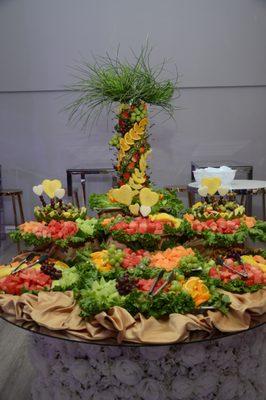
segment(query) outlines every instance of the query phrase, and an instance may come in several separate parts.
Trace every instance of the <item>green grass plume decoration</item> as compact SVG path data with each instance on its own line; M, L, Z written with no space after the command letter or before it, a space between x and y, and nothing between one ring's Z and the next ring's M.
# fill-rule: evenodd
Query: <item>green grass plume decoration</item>
M173 104L173 97L178 85L178 76L177 72L172 80L162 78L167 63L165 59L160 65L151 66L150 59L152 48L147 42L141 49L140 54L136 55L132 50L133 59L132 63L127 60L121 61L119 55L119 47L115 57L111 57L107 52L105 56L94 57L94 63L89 63L84 61L79 65L74 68L76 82L68 86L67 89L77 94L76 99L64 108L70 113L68 118L72 122L81 122L85 128L90 121L98 118L104 108L106 108L110 111L114 103L138 104L143 101L153 106L157 106L167 113L172 117L176 108Z

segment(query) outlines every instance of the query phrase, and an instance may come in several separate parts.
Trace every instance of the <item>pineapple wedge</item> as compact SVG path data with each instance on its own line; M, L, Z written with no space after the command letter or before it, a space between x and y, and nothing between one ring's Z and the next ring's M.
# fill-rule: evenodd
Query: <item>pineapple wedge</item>
M258 261L257 261L259 256L254 256L254 257L251 255L245 255L241 257L242 262L252 265L258 268L263 272L266 272L266 265L265 260L261 257L259 259L259 261ZM259 262L260 261L262 261L264 260L264 262ZM254 258L257 257L257 260Z

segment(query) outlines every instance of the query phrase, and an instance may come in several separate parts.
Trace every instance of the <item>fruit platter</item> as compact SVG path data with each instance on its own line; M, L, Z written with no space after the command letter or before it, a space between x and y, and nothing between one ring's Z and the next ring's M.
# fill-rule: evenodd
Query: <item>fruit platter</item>
M85 116L86 123L95 104L117 103L115 132L109 143L115 154L114 166L118 177L118 185L102 194L92 194L88 200L88 208L79 209L63 200L65 193L62 183L56 179L46 179L32 188L40 203L34 210L34 220L25 222L9 235L13 240L23 243L24 251L12 259L9 264L0 266L0 308L2 316L12 316L15 321L33 322L50 332L59 331L61 335L86 341L115 340L121 342L160 344L182 342L213 335L240 332L264 321L266 310L266 250L257 247L256 241L266 242L266 223L246 214L245 208L237 203L229 186L225 185L218 174L202 178L198 192L201 200L187 210L175 190L159 188L153 184L148 166L148 160L152 151L149 141L149 106L156 106L171 114L174 110L171 101L176 88L174 80L158 81L158 71L151 69L146 58L147 54L143 51L135 66L103 58L89 70L87 80L83 79L72 89L80 95L69 107L72 117ZM90 210L98 212L96 217L90 217ZM131 87L126 86L128 82L133 82ZM88 107L88 116L83 110Z

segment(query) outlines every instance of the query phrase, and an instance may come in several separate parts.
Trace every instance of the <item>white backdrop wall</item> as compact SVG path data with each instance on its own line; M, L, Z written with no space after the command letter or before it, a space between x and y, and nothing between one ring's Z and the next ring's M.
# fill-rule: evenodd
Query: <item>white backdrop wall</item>
M21 187L24 191L24 200L27 217L31 215L31 208L35 201L31 192L32 185L47 177L60 177L65 183L65 169L72 167L91 167L112 165L107 143L112 129L112 121L107 125L104 115L89 136L67 124L67 115L59 112L67 101L64 95L64 85L71 82L69 67L82 57L91 59L91 52L98 54L114 50L120 43L121 55L129 56L131 46L137 51L148 36L154 47L154 63L164 57L171 58L178 66L180 77L180 96L176 103L182 108L176 114L176 123L170 120L161 125L161 118L156 118L153 130L153 158L151 163L154 181L160 185L183 184L190 180L190 161L194 159L209 160L234 160L253 164L256 179L265 179L266 114L266 0L62 0L61 0L0 0L0 161L4 186ZM90 189L105 190L103 182L99 188L91 185ZM9 222L9 209L6 203L6 221Z

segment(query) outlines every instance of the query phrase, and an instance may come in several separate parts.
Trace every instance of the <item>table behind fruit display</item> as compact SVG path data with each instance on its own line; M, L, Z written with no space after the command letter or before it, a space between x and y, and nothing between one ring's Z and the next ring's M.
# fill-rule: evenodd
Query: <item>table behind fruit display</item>
M116 178L114 174L114 170L115 169L111 168L101 167L103 168L76 168L68 169L66 170L67 180L67 193L69 197L73 197L73 183L72 181L73 175L78 175L80 178L80 182L82 190L82 195L84 203L85 206L86 204L87 199L86 192L86 175L110 175L112 179L112 185L114 186L116 183Z
M162 345L151 345L128 343L119 344L114 341L97 341L89 343L65 334L59 331L50 331L33 323L12 320L11 316L1 314L3 319L31 332L28 337L28 348L31 360L36 371L36 377L33 382L31 391L33 400L38 399L72 400L79 399L107 400L126 399L146 400L153 399L202 399L235 400L240 398L244 400L263 400L265 391L264 366L266 354L263 343L266 338L266 326L260 321L247 331L235 334L215 334L208 338L198 337L196 341Z

